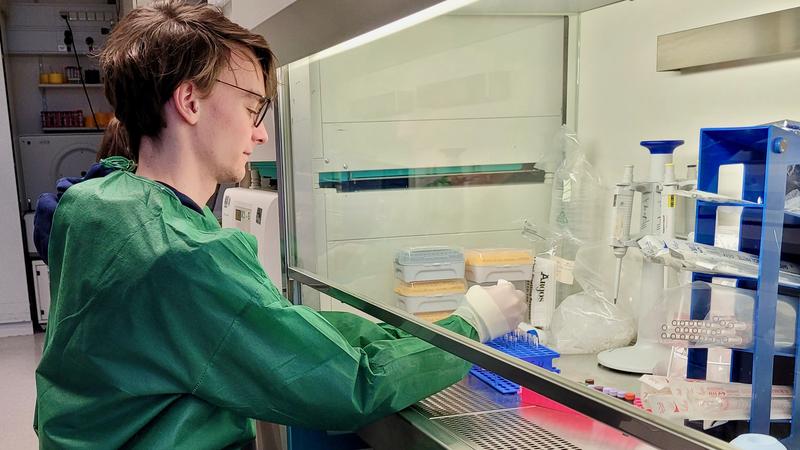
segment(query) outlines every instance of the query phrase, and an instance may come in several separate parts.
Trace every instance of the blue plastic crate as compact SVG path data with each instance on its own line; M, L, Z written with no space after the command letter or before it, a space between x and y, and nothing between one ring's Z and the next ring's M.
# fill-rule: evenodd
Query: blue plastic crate
M560 373L560 369L553 366L553 359L558 358L561 354L543 345L537 346L521 339L515 339L513 333L505 336L486 343L488 346L538 366L555 373ZM519 385L496 374L478 366L474 366L469 372L499 392L505 394L516 394L519 390Z

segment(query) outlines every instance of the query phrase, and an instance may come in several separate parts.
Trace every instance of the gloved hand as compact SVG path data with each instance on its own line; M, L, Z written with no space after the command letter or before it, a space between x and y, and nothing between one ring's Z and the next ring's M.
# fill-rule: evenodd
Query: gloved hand
M465 296L466 300L456 310L453 314L461 317L475 327L481 342L486 342L513 331L523 319L527 306L525 300L525 295L521 290L516 290L513 284L504 280L499 280L495 286L486 287L476 286L471 287Z

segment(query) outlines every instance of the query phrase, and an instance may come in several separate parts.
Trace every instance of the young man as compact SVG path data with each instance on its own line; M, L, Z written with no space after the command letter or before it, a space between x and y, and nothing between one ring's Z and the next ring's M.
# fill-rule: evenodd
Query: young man
M36 426L42 448L236 448L248 445L254 437L252 418L319 429L350 430L403 408L461 379L469 368L466 362L397 329L344 313L320 313L285 301L258 264L254 237L236 230L221 229L207 207L202 208L217 184L241 180L253 146L268 139L262 120L276 89L274 58L264 39L232 23L214 8L169 1L134 10L115 27L101 55L106 94L126 135L108 141L125 143L130 147L110 154L130 154L139 161L137 171L126 158L107 158L97 176L66 188L56 208L37 212L52 217L52 226L37 231L49 235L48 248L39 250L49 256L53 300L41 363L37 370ZM522 294L506 282L490 288L473 288L456 314L437 323L455 332L486 341L516 327L524 309Z

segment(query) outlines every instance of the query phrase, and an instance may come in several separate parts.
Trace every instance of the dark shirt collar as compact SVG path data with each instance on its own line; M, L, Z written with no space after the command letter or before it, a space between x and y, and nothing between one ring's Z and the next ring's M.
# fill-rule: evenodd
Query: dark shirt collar
M163 182L159 181L157 182L165 186L171 190L178 198L183 205L193 210L203 216L203 209L199 206L190 198L173 187Z

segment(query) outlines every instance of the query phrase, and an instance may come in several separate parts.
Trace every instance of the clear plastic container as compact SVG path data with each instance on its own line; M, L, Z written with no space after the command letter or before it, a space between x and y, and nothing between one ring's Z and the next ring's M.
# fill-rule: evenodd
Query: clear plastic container
M700 348L720 347L725 348L748 349L753 345L753 323L756 292L752 290L731 287L698 281L664 291L664 303L653 310L649 317L653 322L647 321L641 326L655 326L661 343L679 347ZM776 311L776 321L774 334L776 350L787 351L794 346L796 311L791 298L779 294ZM710 311L704 319L690 319L692 298L699 300L704 299L710 301Z
M455 279L451 280L440 280L432 281L412 282L408 283L401 280L396 280L395 288L395 292L400 295L406 297L429 297L444 296L460 294L464 294L467 289L466 283L464 279Z
M411 282L454 279L464 278L465 271L464 262L464 253L460 248L444 246L429 246L427 247L413 247L402 249L396 254L394 261L395 277L406 282Z

